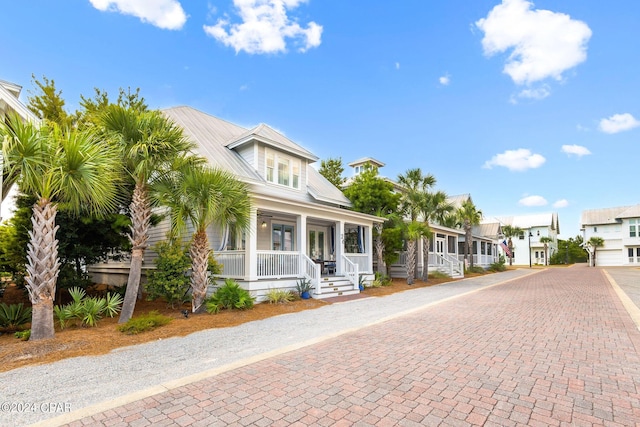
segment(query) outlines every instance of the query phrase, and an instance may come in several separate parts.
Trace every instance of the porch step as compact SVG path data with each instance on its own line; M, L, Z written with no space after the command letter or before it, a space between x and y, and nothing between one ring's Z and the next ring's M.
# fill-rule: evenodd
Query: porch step
M322 299L346 295L351 295L360 293L359 289L354 289L353 285L346 277L340 276L333 276L331 277L322 277L320 285L320 294L317 294L314 289L311 295L314 299Z

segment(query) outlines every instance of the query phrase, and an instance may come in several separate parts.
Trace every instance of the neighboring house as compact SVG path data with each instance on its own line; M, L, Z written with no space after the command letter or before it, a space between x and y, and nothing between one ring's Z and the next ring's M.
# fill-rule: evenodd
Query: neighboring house
M499 242L501 241L502 231L500 223L482 223L472 227L473 246L472 251L474 266L479 266L487 268L500 260ZM464 259L464 253L463 251L460 260ZM464 236L462 236L463 242L464 245ZM461 246L460 250L465 250Z
M224 266L221 277L234 279L260 299L272 288L295 289L297 280L307 278L313 285L312 298L322 298L359 292L359 279L363 274L367 280L373 279L373 251L372 232L374 224L384 222L382 218L347 210L352 204L341 191L324 178L311 164L319 159L314 154L267 125L261 124L250 130L189 107L182 106L163 110L164 114L184 129L185 135L197 144L199 153L213 166L233 172L238 179L248 184L254 208L249 231L245 233L235 233L232 227L224 230L209 229L209 237L216 260ZM111 262L90 267L94 280L119 285L125 282L128 274L128 264ZM164 221L152 230L149 242L149 248L165 237L168 230L168 221ZM155 254L148 249L144 261L145 268L152 268Z
M487 226L481 220L481 224L472 226L472 249L470 255L473 259L473 265L481 267L486 269L499 260L499 255L498 247L499 241L496 236L502 230L496 229L495 225ZM453 207L455 212L467 201L473 202L469 193L458 195L448 197L448 201ZM462 262L464 262L466 235L464 229L460 228L460 233L458 245L458 259ZM466 264L470 267L471 263L469 259Z
M458 253L460 230L455 229L435 224L428 224L433 232L433 237L430 242L428 258L428 265L429 271L439 271L448 275L454 278L464 277L464 270L462 262L458 258ZM347 178L345 185L346 186L358 175L370 167L382 168L385 164L380 161L370 157L364 157L348 164L352 169L352 177ZM406 250L399 254L398 260L393 264L387 267L391 278L407 278L406 265ZM423 243L421 239L417 247L417 255L416 262L418 269L418 274L421 276L425 257L423 253ZM380 175L381 178L391 183L395 192L402 192L402 186L396 181L384 176Z
M36 123L40 121L19 99L22 87L6 81L0 80L0 119L4 121L6 116L10 114L17 113L22 119L32 121ZM2 221L2 217L7 215L11 210L14 203L13 199L16 191L14 187L10 193L0 195L0 222ZM3 176L2 172L4 164L2 150L0 150L0 190L2 187L2 182Z
M502 226L508 225L512 227L520 228L523 232L518 236L512 238L513 252L513 265L548 265L548 261L545 257L549 258L558 251L558 234L560 233L557 213L544 213L535 215L513 216L497 217L490 220L483 221L482 224L493 223L498 223ZM549 237L552 241L547 243L546 256L545 253L544 242L539 241L543 237ZM506 257L501 247L500 252Z
M627 265L640 266L640 204L632 206L587 210L582 212L581 226L585 246L592 237L601 237L605 245L596 248L596 266L622 266ZM592 255L592 249L589 253L590 259Z

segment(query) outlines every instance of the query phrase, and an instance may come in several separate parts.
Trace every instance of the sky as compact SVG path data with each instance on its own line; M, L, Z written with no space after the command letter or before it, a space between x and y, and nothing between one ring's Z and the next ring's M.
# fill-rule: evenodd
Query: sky
M391 178L417 167L437 178L435 189L453 195L469 193L486 220L501 216L558 212L562 239L579 235L582 210L639 204L638 171L640 124L640 2L633 0L607 2L600 0L405 0L394 2L374 0L215 0L203 1L157 0L35 0L3 2L0 30L0 79L23 86L22 101L35 92L33 77L53 79L70 112L79 108L80 95L92 98L95 87L116 97L119 89L138 89L152 109L186 105L248 128L264 122L323 159L341 158L350 177L349 162L369 156L386 164L379 173Z

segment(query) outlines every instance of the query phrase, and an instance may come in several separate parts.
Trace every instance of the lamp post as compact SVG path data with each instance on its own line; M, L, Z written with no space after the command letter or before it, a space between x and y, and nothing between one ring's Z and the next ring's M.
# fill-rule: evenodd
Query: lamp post
M531 248L531 240L532 234L530 230L529 229L528 236L529 256L529 267L532 268Z

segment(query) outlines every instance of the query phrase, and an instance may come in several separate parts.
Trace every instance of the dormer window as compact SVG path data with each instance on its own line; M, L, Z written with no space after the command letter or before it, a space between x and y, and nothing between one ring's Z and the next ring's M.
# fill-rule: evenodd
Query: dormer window
M266 181L277 184L298 189L300 188L300 169L301 167L300 160L275 151L265 147L265 156L266 160L265 171L265 177Z

